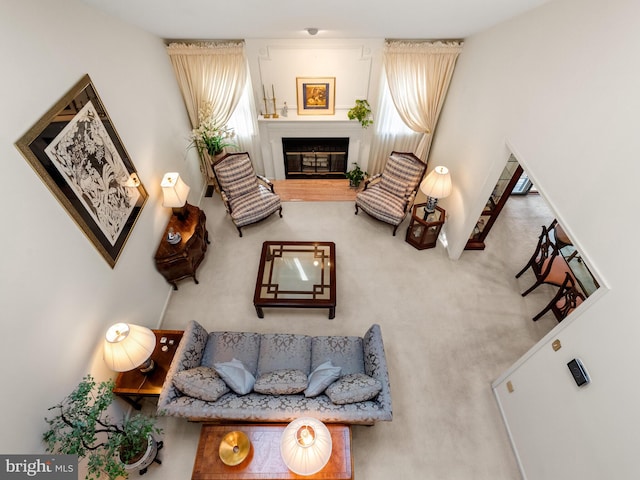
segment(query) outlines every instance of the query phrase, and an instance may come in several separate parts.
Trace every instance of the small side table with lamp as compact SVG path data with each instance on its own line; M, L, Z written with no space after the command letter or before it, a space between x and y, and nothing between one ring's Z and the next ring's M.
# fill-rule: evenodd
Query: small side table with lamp
M180 177L178 173L172 172L165 175L161 184L164 198L163 206L173 208L173 213L166 228L155 255L156 268L177 291L177 281L191 276L198 285L196 271L203 259L209 243L208 233L206 227L206 216L202 210L197 207L187 203L187 198L190 188Z
M107 366L113 371L120 372L115 381L113 392L125 400L138 410L141 408L140 400L145 397L159 397L167 373L183 334L183 330L152 330L148 328L128 323L117 323L109 328L105 336L103 351L103 357Z
M449 196L452 188L451 177L448 169L443 166L436 166L425 178L420 185L420 191L427 196L427 202L413 205L412 215L405 239L408 243L420 250L435 247L443 224L444 224L446 214L445 210L437 206L438 199Z

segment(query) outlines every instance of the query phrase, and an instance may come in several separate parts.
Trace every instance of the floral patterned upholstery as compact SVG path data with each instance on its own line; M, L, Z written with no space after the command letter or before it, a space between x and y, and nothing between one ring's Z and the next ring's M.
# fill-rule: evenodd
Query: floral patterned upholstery
M235 352L236 358L240 355L239 347L242 342L255 350L255 344L247 341L247 332L236 336L230 332L215 332L208 334L196 321L191 321L186 328L185 333L170 367L158 403L158 414L188 418L195 421L289 422L303 416L312 416L324 422L372 425L378 421L390 421L392 417L391 395L385 353L379 325L372 325L363 337L309 337L310 359L311 363L305 374L330 358L335 365L348 369L342 374L365 373L380 382L381 389L377 396L369 400L340 405L333 403L325 393L312 397L305 397L304 393L275 395L253 392L242 396L230 391L214 401L207 401L183 394L173 384L172 378L178 371L198 366L194 362L211 361L218 351ZM275 340L289 337L270 334L256 335L259 339L268 338L267 343L279 348L286 344ZM358 367L347 357L355 352L356 357L359 350L362 366ZM265 359L277 358L265 351ZM223 345L225 341L233 343L233 348ZM341 347L352 353L342 355ZM214 342L215 346L209 346L207 340ZM317 352L313 352L314 346L319 346ZM270 365L280 365L279 361Z
M258 358L260 347L260 335L256 333L246 332L228 332L212 332L209 336L201 361L202 365L212 367L217 363L229 362L235 358L241 361L246 368L253 376L257 375Z
M344 375L354 373L364 373L364 364L363 341L362 337L348 336L318 336L313 338L312 345L311 370L315 370L321 364L330 359L334 366L341 367L341 374Z
M258 376L278 370L289 369L296 369L302 371L306 375L310 374L311 352L311 345L312 337L304 335L282 334L263 334L260 343L260 351L258 363Z

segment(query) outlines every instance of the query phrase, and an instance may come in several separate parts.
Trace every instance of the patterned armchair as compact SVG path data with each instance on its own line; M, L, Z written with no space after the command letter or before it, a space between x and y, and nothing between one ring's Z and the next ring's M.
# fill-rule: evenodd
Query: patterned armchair
M356 195L355 214L357 215L360 208L373 217L394 226L393 233L394 237L398 227L412 208L419 184L423 177L427 167L425 163L413 154L393 151L390 156L382 173L369 178L365 183L363 190Z
M228 154L213 164L213 170L217 180L222 198L226 208L241 237L242 237L241 227L257 222L266 218L277 211L282 218L282 208L280 198L275 192L272 183L265 177L256 174L247 152Z

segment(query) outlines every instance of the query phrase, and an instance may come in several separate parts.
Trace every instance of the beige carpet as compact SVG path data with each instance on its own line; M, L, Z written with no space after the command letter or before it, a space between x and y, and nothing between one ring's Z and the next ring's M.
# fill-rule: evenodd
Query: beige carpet
M557 323L551 314L534 323L531 319L552 297L551 287L543 286L524 299L519 293L534 281L530 271L517 280L513 276L531 256L541 226L553 218L539 197L512 197L487 239L486 251L465 252L459 261L450 261L442 246L419 252L404 241L407 219L393 238L390 227L361 213L355 217L352 202L286 202L281 219L276 215L259 224L245 228L240 239L217 197L202 200L212 244L198 272L199 286L188 280L182 281L168 303L162 328L181 329L193 318L210 329L300 333L361 335L373 322L381 324L388 359L395 420L370 427L353 427L355 478L365 480L411 479L510 480L521 478L491 388L491 383ZM325 310L265 310L265 319L257 319L252 301L261 245L264 240L328 240L336 242L338 289L336 318L329 321ZM165 430L162 466L152 465L144 479L189 480L199 435L199 425L167 417L161 421Z

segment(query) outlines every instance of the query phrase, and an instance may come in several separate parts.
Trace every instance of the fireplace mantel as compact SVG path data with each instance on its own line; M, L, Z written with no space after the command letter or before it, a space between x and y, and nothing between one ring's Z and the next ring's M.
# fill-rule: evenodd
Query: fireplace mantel
M285 173L282 137L349 137L348 161L350 166L353 162L358 162L362 168L366 171L369 153L369 144L365 141L368 132L356 121L348 120L345 114L340 115L337 111L335 116L300 116L282 117L275 119L258 118L261 143L262 157L265 176L272 179L280 180L285 179Z

